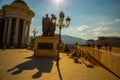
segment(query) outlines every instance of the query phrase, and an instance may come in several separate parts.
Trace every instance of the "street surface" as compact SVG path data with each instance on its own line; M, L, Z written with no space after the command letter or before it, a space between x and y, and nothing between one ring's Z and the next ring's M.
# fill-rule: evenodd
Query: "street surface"
M98 65L97 65L92 68L88 68L81 60L81 63L74 63L74 61L73 59L68 57L65 53L60 53L60 57L59 66L56 66L56 59L54 58L46 58L34 57L33 55L33 51L25 49L8 49L4 51L0 50L0 80L120 80L120 79L110 72L102 67Z

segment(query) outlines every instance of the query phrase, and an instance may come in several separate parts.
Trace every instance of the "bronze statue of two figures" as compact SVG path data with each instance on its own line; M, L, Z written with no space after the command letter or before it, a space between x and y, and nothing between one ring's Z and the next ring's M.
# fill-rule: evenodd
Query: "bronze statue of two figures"
M55 17L56 18L52 13L51 18L51 20L48 16L48 14L46 14L46 17L43 17L42 22L42 32L43 32L42 36L45 37L54 37L55 36L56 24L57 23L52 23L52 18Z

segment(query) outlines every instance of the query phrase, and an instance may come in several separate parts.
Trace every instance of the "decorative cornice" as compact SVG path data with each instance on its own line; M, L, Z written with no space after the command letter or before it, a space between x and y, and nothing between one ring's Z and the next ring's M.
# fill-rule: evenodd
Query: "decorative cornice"
M2 7L3 9L3 11L6 11L4 12L9 11L20 12L26 14L27 15L31 15L29 16L34 17L34 15L35 15L33 11L28 9L15 6L10 5L6 5Z

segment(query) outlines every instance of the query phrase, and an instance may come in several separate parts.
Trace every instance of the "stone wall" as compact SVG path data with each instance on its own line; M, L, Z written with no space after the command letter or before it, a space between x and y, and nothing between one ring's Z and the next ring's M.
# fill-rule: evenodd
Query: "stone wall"
M85 51L83 52L87 53L93 57L99 62L102 64L111 71L115 74L120 77L120 55L119 57L120 53L119 55L114 54L116 53L111 53L107 51L101 50L99 50L95 48L87 47L82 47L84 46L81 47L80 45L80 50ZM118 54L118 53L117 52L117 54Z

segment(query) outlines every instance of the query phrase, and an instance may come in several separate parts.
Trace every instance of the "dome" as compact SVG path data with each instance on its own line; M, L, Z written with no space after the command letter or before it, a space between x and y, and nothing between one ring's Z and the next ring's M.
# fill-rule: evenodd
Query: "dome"
M11 5L24 8L29 9L28 5L22 0L15 0L14 3L13 1Z

